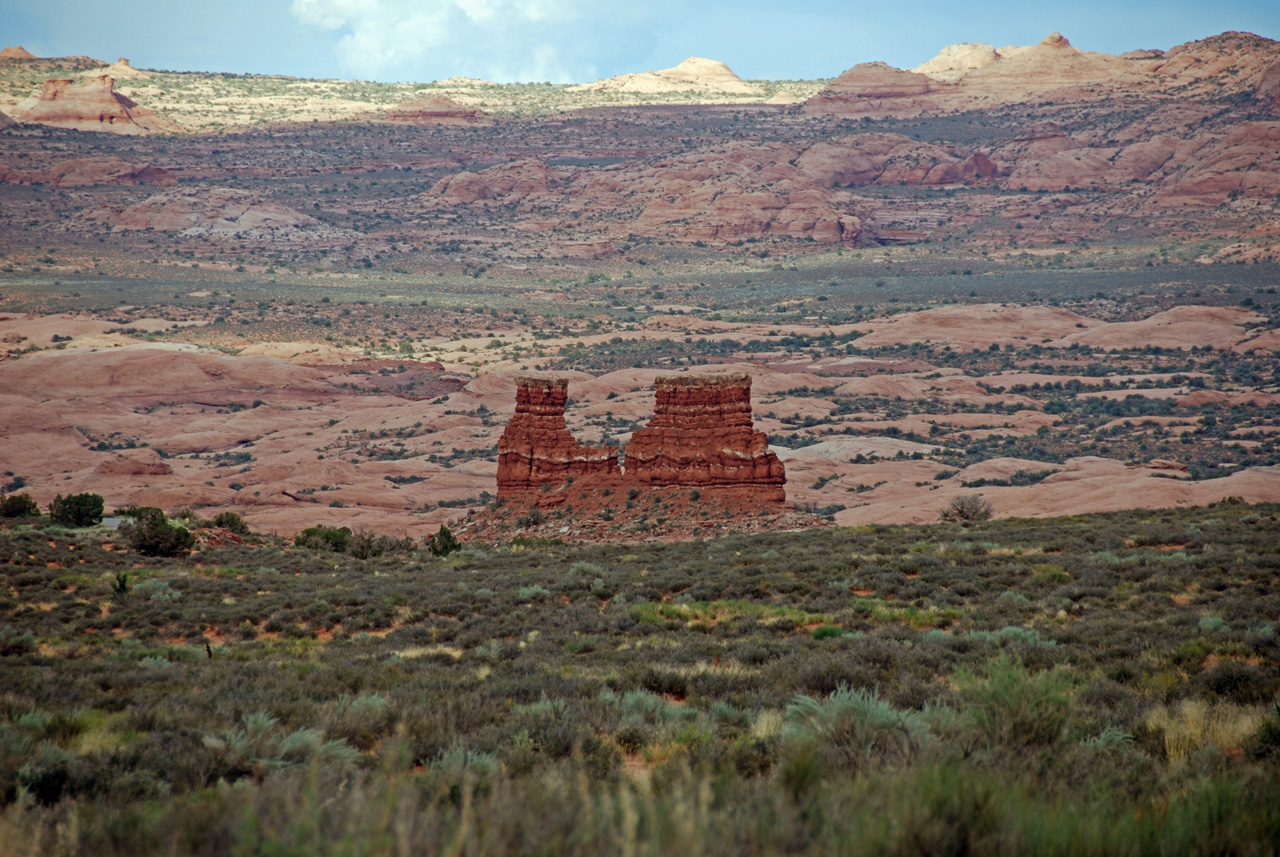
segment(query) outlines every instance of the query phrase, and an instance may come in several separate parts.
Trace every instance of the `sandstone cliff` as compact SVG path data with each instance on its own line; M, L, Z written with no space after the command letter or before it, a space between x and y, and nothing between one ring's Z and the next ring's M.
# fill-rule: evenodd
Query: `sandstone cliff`
M625 473L628 480L651 486L687 486L738 491L758 501L785 501L785 472L782 462L768 448L767 435L753 429L750 394L751 378L743 373L709 375L670 375L657 378L655 415L646 427L634 433L625 450Z
M567 379L529 376L517 378L517 409L499 441L498 496L503 499L520 499L538 506L561 506L575 490L590 503L589 495L633 488L708 490L739 505L771 506L785 501L785 470L779 458L768 450L767 436L753 429L750 398L751 380L747 374L675 375L657 377L655 415L648 425L635 433L626 448L625 468L619 468L616 447L596 448L581 446L566 428Z
M80 83L68 79L47 80L40 95L19 104L13 111L13 117L20 122L86 131L102 131L120 134L143 134L172 132L178 129L174 124L114 91L114 78L106 74Z
M616 448L593 448L580 445L567 430L564 413L567 402L567 379L522 375L517 380L517 398L516 411L498 442L499 458L497 477L499 498L504 499L533 495L535 502L540 499L535 492L542 488L561 488L581 477L618 477L619 469Z

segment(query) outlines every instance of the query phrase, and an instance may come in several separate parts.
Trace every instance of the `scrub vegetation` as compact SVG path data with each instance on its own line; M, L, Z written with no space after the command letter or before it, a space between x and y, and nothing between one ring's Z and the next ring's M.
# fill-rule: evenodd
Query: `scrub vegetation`
M258 537L221 547L194 521L198 551L174 557L147 556L104 527L69 528L38 516L5 518L0 536L0 840L56 854L351 854L1132 853L1272 854L1280 840L1280 591L1280 507L1227 501L1208 508L805 531L679 543L573 547L546 541L466 545L443 554L405 542L367 556Z

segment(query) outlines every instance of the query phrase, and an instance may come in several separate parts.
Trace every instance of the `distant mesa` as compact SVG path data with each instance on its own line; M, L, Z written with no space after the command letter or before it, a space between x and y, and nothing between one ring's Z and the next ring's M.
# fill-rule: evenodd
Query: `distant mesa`
M395 122L414 124L457 125L475 125L485 122L486 116L484 112L478 109L469 108L444 95L435 95L429 98L406 102L388 109L384 115L385 119Z
M36 59L36 57L20 45L18 46L6 47L0 50L0 60L25 60Z
M566 427L567 382L566 378L528 375L517 378L517 409L499 441L498 496L504 500L521 500L539 507L554 507L567 502L571 492L626 488L653 489L692 488L741 503L775 506L785 502L785 466L769 449L767 437L753 428L750 398L751 376L740 372L721 374L660 375L656 380L655 415L646 427L635 432L625 448L621 466L618 447L589 448L578 443Z
M581 91L645 93L669 93L678 92L759 95L759 88L755 85L742 80L723 62L697 57L691 57L674 67L666 70L626 74L580 85L572 88Z
M86 131L102 131L120 134L149 134L177 131L177 126L114 90L115 79L108 75L100 75L80 83L67 79L46 80L41 95L18 104L12 116L20 122Z

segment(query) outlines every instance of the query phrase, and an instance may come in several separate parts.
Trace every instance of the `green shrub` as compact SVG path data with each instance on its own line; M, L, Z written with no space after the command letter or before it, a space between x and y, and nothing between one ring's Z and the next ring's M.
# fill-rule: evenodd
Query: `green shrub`
M226 529L238 535L245 536L250 534L250 529L248 525L238 513L227 511L218 514L213 518L212 523L214 527Z
M979 676L963 670L956 674L955 681L977 727L990 746L1014 749L1054 744L1058 741L1071 714L1073 682L1065 671L1056 669L1033 673L1020 663L1004 654L987 663L985 676Z
M350 545L352 537L352 531L347 527L336 528L310 527L295 536L295 546L338 553L345 553Z
M76 527L85 527L100 523L104 514L104 500L100 495L89 493L81 493L64 497L60 494L50 503L49 513L55 523Z
M173 557L186 554L194 547L195 541L194 536L184 527L168 523L163 511L154 507L142 507L137 510L133 520L123 522L119 529L120 533L131 548L146 556L165 557Z
M803 745L817 744L819 756L839 768L857 770L873 762L895 764L907 761L920 751L932 738L927 721L918 713L899 710L870 691L843 686L820 701L808 696L797 696L786 710L783 738L792 748L791 752L806 755L812 752Z
M37 643L35 637L28 631L9 625L5 625L0 628L0 656L5 656L29 653L37 650Z

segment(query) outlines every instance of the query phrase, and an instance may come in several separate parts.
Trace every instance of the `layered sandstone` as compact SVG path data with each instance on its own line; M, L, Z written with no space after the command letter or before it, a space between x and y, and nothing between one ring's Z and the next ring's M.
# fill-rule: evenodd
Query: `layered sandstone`
M567 429L564 413L568 398L567 379L532 376L517 377L517 401L515 413L499 440L498 493L499 498L519 497L544 487L560 487L581 477L615 477L620 473L616 448L593 448L580 445Z
M387 120L400 123L442 125L475 125L485 121L485 113L479 109L469 108L462 105L445 95L436 95L429 98L406 102L388 109L384 115Z
M752 378L744 373L709 375L673 375L657 377L655 415L646 427L634 433L626 448L626 480L653 486L690 486L702 488L730 488L749 492L754 500L782 502L785 498L785 469L777 456L769 451L767 435L753 428L750 394Z
M750 403L751 379L744 372L712 375L669 375L656 378L656 412L646 427L634 433L626 448L625 467L619 468L617 448L582 447L567 429L564 414L568 396L566 378L524 376L518 377L516 413L499 440L498 497L522 498L540 505L558 505L566 498L562 490L570 485L583 492L639 487L658 489L706 488L734 501L766 506L785 501L785 470L779 458L769 451L766 434L754 430Z
M39 97L25 101L13 111L14 118L22 122L87 131L105 131L121 134L144 134L175 131L177 126L114 90L114 78L106 74L95 78L78 83L69 79L47 80Z

